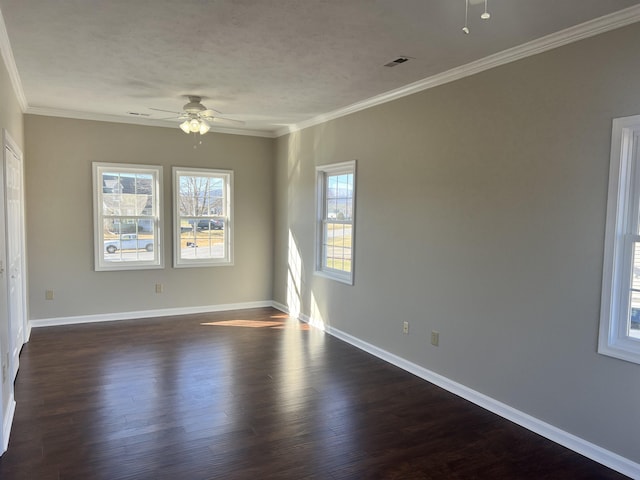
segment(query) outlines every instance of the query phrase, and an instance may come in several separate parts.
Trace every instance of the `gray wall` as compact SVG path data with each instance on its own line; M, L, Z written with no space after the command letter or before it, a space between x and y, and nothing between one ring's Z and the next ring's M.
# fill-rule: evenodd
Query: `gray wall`
M640 463L640 366L596 354L600 302L611 127L612 118L640 113L640 25L636 24L279 138L276 145L276 221L274 299L280 303L297 302L295 290L299 288L303 314L321 316L325 323L623 456ZM313 275L314 223L314 166L358 159L355 286L348 286ZM299 279L290 277L289 258L300 255L303 270ZM430 346L430 330L440 331L440 347ZM410 321L410 335L402 335L402 321Z
M27 238L29 255L30 319L37 319L182 307L191 307L270 300L272 296L273 206L273 139L209 133L194 150L194 138L175 129L25 115L26 146ZM160 270L96 272L93 267L92 161L162 165L164 169L165 268ZM172 269L172 205L171 166L206 167L234 170L234 209L235 219L234 266ZM164 294L155 294L155 283L164 283ZM46 289L54 289L54 301L45 300Z
M0 130L4 128L23 151L24 149L23 116L18 101L16 97L6 68L3 61L0 61ZM2 358L2 363L6 363L6 355L9 350L9 323L6 308L7 303L6 288L4 277L0 283L0 323L0 350ZM2 394L3 410L5 413L12 388L9 381L10 375L7 375L7 382L3 383L2 388ZM0 238L0 256L4 263L4 238ZM0 194L4 195L4 190L0 188Z

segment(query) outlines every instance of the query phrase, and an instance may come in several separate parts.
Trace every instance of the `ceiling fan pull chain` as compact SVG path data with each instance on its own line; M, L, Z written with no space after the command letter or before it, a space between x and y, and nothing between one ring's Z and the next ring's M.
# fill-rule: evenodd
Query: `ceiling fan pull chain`
M484 12L481 16L481 19L486 20L490 18L491 16L487 9L487 6L488 0L485 0L484 5Z

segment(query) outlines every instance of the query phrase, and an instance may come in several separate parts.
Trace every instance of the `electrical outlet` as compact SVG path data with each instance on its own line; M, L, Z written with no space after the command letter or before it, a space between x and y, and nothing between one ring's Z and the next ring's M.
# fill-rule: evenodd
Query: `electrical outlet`
M409 322L405 321L403 323L403 334L408 334L409 332Z
M158 282L155 286L155 292L158 293L163 293L164 287L163 289L163 284L159 283Z
M48 300L53 300L54 298L54 290L50 289L45 291L45 299Z
M431 334L431 344L435 346L438 346L439 344L439 332L435 331L432 331Z

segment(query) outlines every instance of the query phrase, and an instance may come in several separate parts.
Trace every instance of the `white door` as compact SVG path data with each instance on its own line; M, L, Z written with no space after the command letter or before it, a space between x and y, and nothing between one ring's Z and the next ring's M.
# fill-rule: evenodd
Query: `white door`
M4 150L4 159L6 226L6 268L8 287L9 333L11 381L15 380L19 364L19 355L24 342L26 307L25 269L24 246L23 176L22 156L19 150L5 141Z

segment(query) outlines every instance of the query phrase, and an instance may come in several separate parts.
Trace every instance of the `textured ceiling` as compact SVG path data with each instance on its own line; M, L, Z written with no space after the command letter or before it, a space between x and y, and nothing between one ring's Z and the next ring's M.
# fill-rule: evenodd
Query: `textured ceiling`
M180 111L188 93L203 96L203 104L235 119L243 120L248 131L274 132L345 108L368 99L567 28L639 4L640 0L488 0L491 20L479 19L484 7L482 0L470 2L470 35L463 35L464 0L53 0L0 0L0 6L27 105L27 111L82 117L113 115L134 123L140 120L127 112L149 115L148 119L161 119L167 116L150 108ZM400 56L412 57L408 62L392 68L382 66Z

